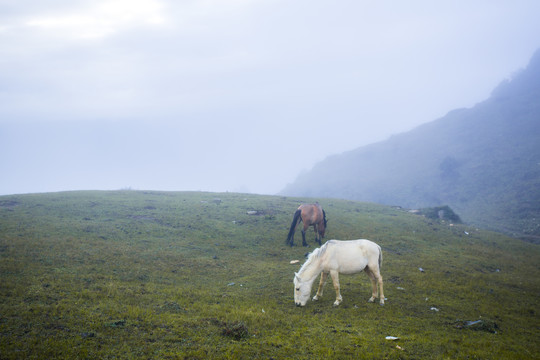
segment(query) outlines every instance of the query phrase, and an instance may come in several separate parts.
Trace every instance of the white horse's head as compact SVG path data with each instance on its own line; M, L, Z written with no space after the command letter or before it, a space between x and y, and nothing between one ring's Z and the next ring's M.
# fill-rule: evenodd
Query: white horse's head
M297 273L295 273L294 282L294 301L297 306L305 306L305 305L309 299L311 291L311 285L313 284L307 281L304 281L299 277Z

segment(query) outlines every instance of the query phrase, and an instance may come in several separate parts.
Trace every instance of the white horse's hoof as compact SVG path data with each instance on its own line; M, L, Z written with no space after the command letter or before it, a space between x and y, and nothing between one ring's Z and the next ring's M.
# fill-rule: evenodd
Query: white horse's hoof
M312 301L318 301L319 299L316 294L312 299Z
M368 300L369 303L373 303L375 299L376 298L372 297Z

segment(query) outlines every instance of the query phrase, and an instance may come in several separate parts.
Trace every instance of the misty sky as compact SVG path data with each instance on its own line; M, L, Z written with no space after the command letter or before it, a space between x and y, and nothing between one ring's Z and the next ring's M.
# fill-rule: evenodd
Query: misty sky
M436 1L399 1L167 0L34 0L0 1L0 194L87 189L110 189L236 191L273 194L327 156L381 140L442 116L454 108L471 107L487 98L494 87L526 66L535 49L540 48L540 2L536 0Z

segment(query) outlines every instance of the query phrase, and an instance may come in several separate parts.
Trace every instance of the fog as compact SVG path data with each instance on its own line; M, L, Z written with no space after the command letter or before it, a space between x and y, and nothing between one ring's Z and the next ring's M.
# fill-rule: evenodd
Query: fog
M487 98L494 87L526 66L534 51L540 46L539 1L358 1L206 0L174 1L170 0L48 1L27 0L0 4L0 194L71 190L114 189L230 191L274 194L325 157L372 143L438 118L455 108L470 107Z

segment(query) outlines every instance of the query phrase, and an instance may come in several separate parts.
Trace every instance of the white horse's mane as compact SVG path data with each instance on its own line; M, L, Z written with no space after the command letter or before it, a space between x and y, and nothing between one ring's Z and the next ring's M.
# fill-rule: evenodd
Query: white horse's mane
M309 254L308 258L304 264L302 266L298 272L298 274L302 274L313 262L314 260L319 258L323 255L326 250L328 242L321 246L322 247L316 249L312 252Z

